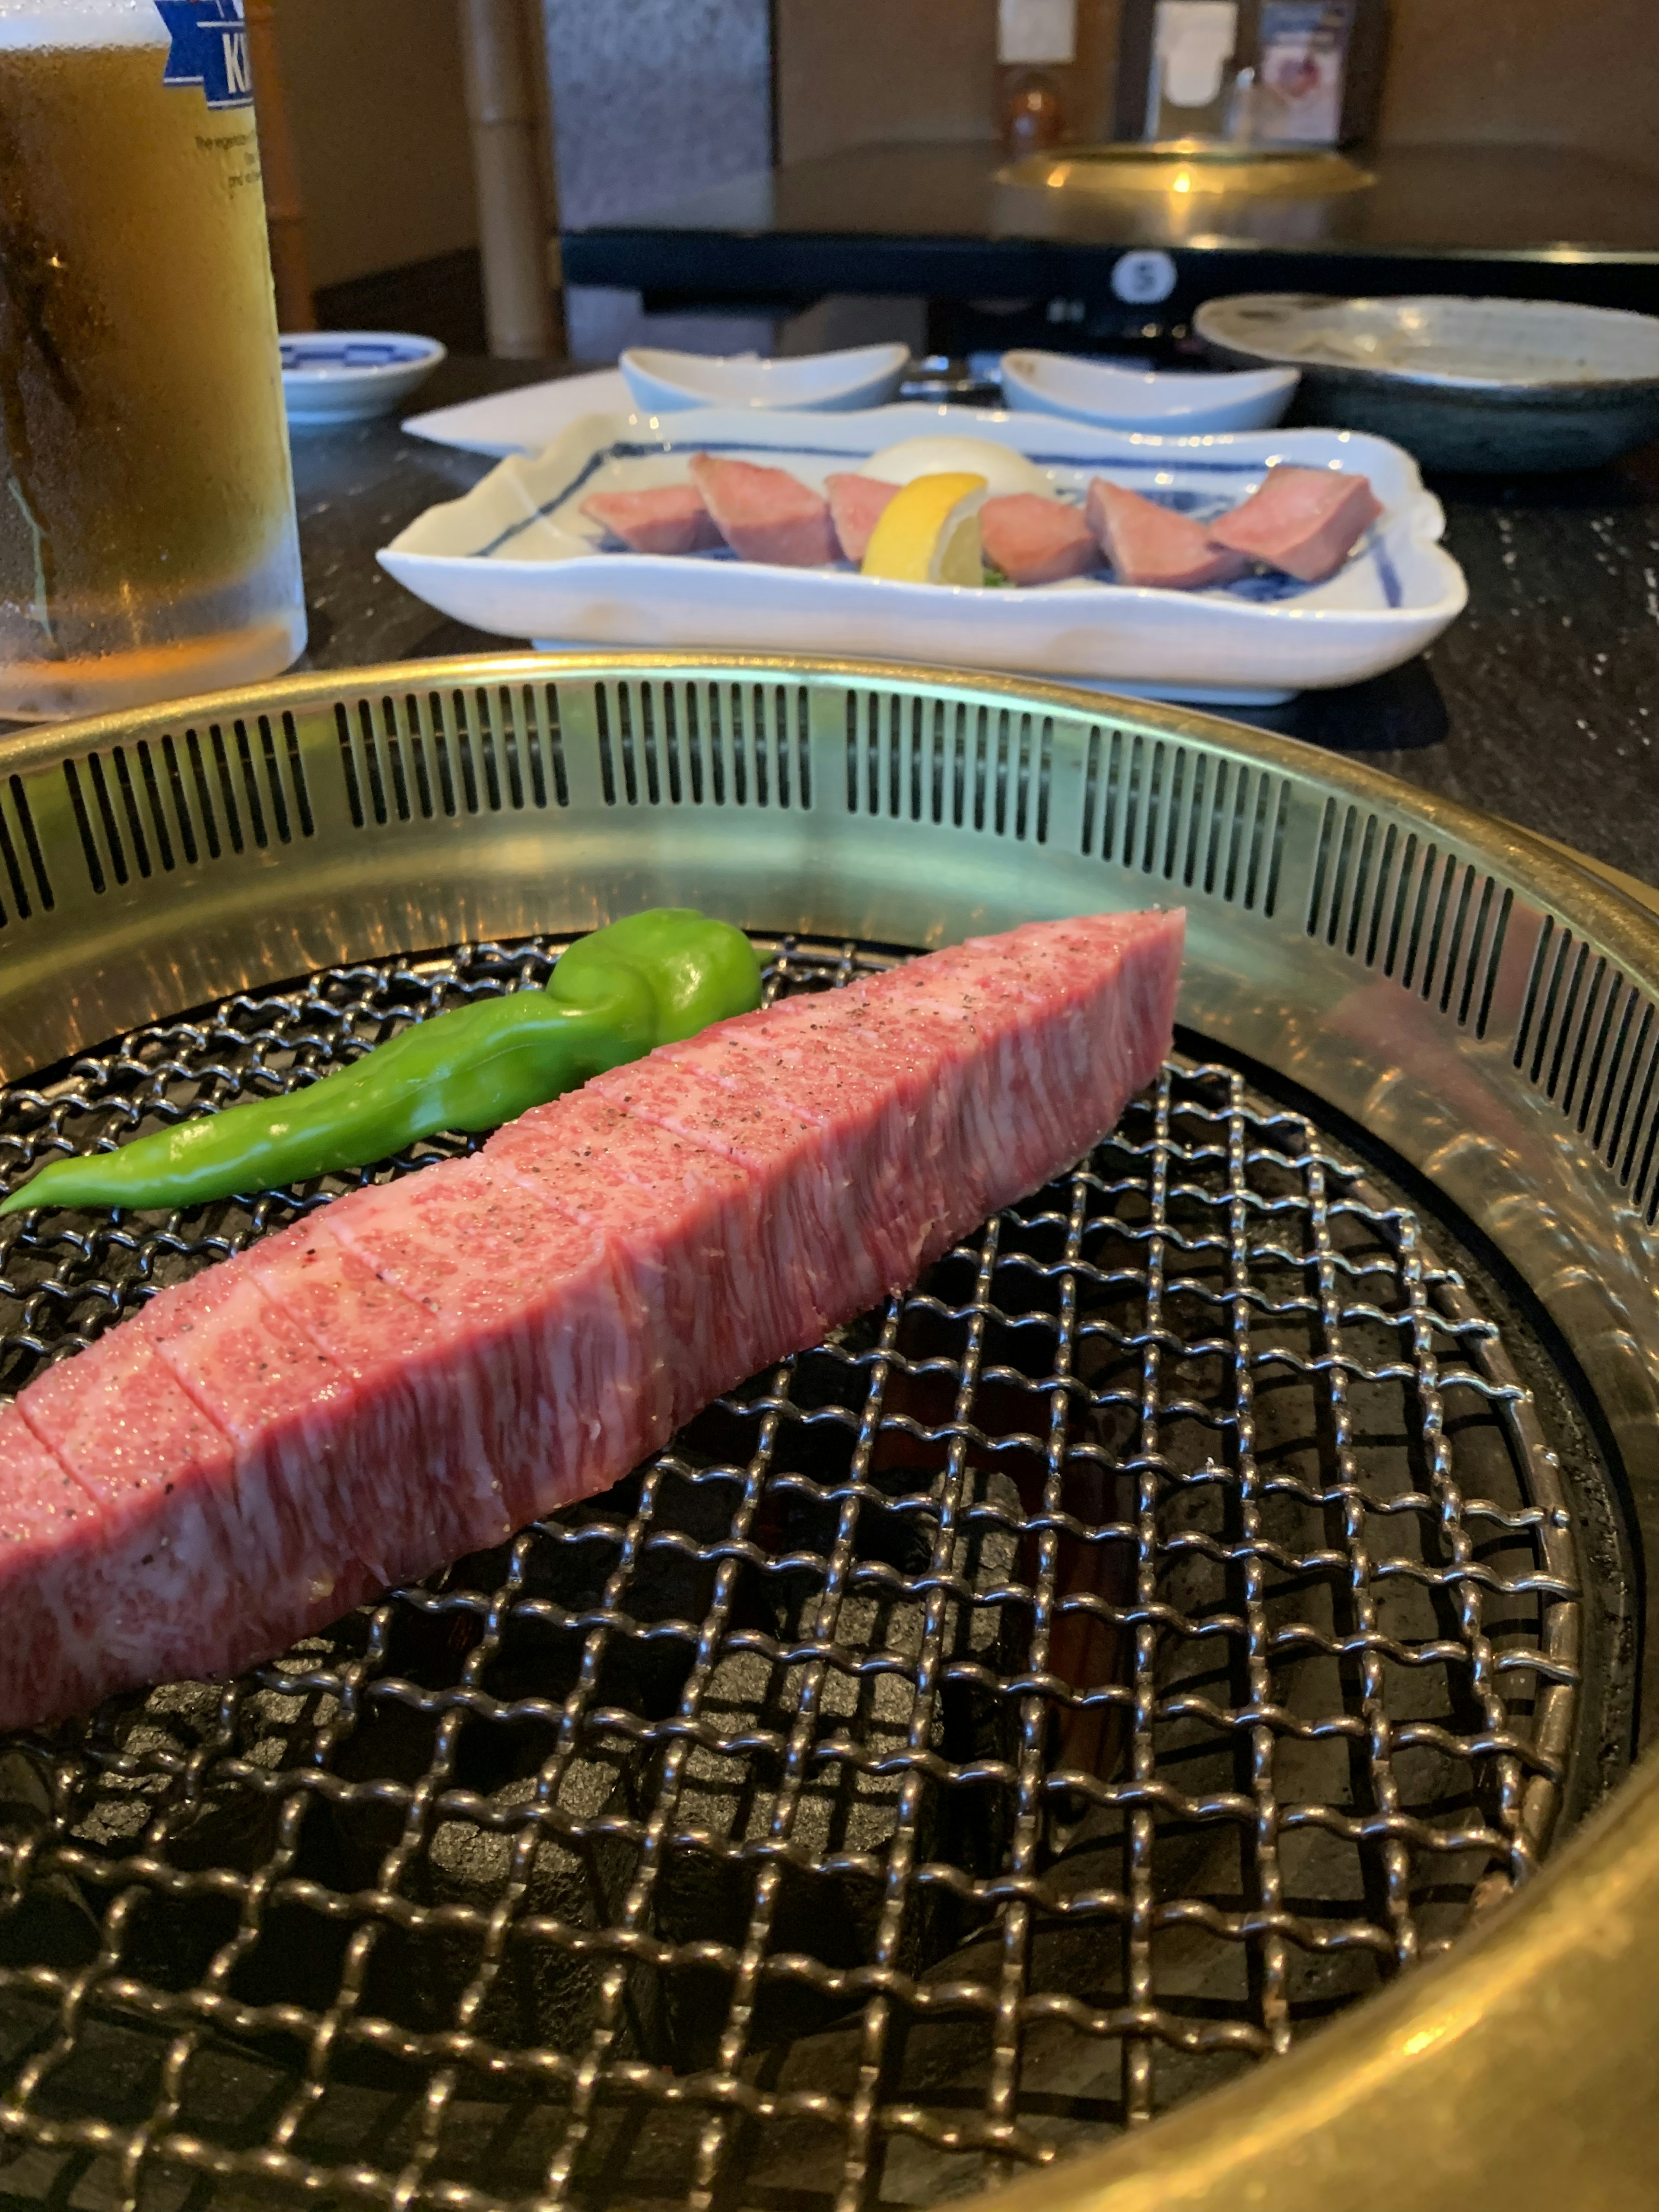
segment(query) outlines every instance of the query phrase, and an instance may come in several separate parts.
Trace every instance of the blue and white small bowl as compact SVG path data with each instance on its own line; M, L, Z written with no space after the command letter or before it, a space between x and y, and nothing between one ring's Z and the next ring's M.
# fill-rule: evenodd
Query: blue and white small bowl
M909 364L909 348L902 343L889 343L794 357L763 358L751 355L713 357L653 348L634 348L622 353L619 366L635 404L644 413L654 415L710 406L771 410L855 411L879 405L893 398Z
M440 342L422 336L377 331L320 331L283 336L279 338L283 388L289 427L295 429L332 427L372 419L392 412L429 376L447 354Z

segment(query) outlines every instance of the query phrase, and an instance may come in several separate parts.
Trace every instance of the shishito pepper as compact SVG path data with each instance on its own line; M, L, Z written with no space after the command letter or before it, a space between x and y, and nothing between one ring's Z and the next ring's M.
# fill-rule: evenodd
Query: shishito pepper
M175 1207L300 1182L325 1173L369 1165L438 1132L481 1133L495 1127L604 1072L759 1005L762 974L753 948L740 931L690 909L657 908L635 915L581 938L562 954L546 986L457 1009L420 1024L308 1087L274 1099L249 1101L98 1153L53 1160L0 1204L0 1214L44 1206Z

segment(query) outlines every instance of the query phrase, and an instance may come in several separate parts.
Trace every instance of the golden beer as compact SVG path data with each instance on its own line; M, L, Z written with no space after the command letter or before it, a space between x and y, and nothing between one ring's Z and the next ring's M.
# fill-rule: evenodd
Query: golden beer
M188 0L207 17L204 36L223 38L228 83L163 82L182 50L152 0L0 1L0 714L52 717L182 694L276 673L304 647L304 614L258 145L246 83L239 0Z

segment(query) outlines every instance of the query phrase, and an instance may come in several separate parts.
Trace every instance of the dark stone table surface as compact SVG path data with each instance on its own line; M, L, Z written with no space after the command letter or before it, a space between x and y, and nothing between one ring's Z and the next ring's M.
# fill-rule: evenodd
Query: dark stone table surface
M1384 678L1242 717L1336 750L1574 845L1606 863L1651 882L1659 870L1659 447L1609 469L1580 475L1513 479L1445 477L1432 480L1449 512L1447 544L1470 580L1469 608L1431 651ZM512 643L449 622L403 589L376 565L374 554L426 507L467 490L491 465L483 459L414 439L390 422L296 437L294 448L313 641L305 665L327 667L511 647ZM537 364L450 361L420 395L418 404L434 407L550 373Z

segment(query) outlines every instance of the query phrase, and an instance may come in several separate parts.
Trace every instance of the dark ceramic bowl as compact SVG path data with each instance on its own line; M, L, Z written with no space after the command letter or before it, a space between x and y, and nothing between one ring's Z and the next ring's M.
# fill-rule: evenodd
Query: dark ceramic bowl
M1502 473L1580 469L1603 464L1659 436L1659 320L1630 313L1552 302L1428 296L1347 299L1294 294L1253 294L1213 300L1199 309L1193 327L1212 358L1235 367L1287 366L1302 372L1297 419L1379 434L1405 447L1427 468Z

